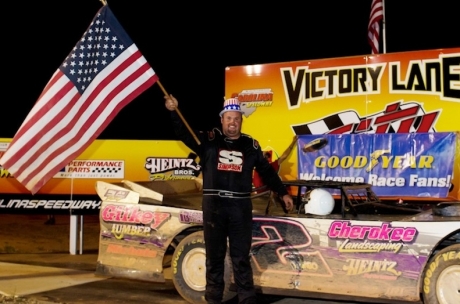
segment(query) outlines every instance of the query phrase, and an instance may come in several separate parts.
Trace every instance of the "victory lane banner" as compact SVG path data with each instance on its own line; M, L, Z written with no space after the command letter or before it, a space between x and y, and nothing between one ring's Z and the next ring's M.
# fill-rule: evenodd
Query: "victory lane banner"
M459 132L458 113L460 113L460 47L447 49L424 50L384 54L306 60L235 66L227 67L225 71L225 96L239 99L245 119L242 131L252 136L258 140L262 149L272 150L279 156L288 146L293 136L330 134L379 134ZM297 160L293 152L281 165L279 173L284 180L296 179L299 175ZM457 150L454 162L453 186L448 194L449 198L460 199L460 145L457 140Z
M447 197L452 181L456 140L456 133L447 132L439 133L404 133L382 134L300 135L298 142L298 178L305 180L343 181L372 184L375 194L384 197L424 197L443 198ZM321 138L326 144L319 149L303 149L313 141L319 141Z

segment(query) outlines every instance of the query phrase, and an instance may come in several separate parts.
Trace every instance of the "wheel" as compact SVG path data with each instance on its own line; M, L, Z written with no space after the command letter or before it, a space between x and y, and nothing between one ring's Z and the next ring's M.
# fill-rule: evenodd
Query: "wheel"
M445 248L434 255L430 260L427 265L423 275L423 300L425 304L445 304L460 303L460 244L456 244Z
M179 294L186 300L191 303L206 303L204 298L206 283L206 257L204 237L202 230L191 234L184 238L178 245L172 257L172 277L174 285ZM224 291L223 301L226 301L235 296L235 293L229 290L232 281L231 274L231 261L227 253L225 261L225 267L224 280L226 285Z

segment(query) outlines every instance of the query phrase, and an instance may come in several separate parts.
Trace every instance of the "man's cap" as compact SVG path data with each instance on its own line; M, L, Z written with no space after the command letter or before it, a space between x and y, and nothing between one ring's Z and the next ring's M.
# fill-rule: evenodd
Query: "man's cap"
M242 113L244 113L241 109L239 101L237 98L229 98L231 99L226 99L224 102L224 107L223 109L219 114L221 118L222 116L225 112L234 111Z

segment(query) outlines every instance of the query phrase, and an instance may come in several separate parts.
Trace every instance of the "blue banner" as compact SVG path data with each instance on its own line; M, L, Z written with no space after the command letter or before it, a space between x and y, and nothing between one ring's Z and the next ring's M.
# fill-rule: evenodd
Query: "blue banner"
M450 132L440 133L349 134L333 135L329 134L319 135L305 135L299 136L298 145L298 165L299 179L308 180L326 180L356 182L362 182L371 184L375 193L380 196L415 197L430 197L443 198L447 197L451 185L455 152L456 134Z

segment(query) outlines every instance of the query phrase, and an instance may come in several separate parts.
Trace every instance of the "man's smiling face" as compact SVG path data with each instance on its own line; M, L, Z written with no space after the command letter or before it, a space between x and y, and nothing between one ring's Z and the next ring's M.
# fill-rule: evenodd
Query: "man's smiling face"
M242 117L242 113L241 113L237 111L230 111L223 113L223 114L221 118L222 130L225 135L231 139L238 139L241 134Z

